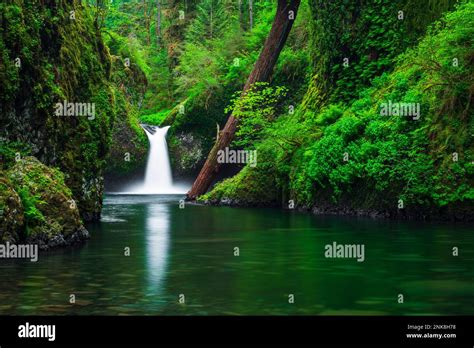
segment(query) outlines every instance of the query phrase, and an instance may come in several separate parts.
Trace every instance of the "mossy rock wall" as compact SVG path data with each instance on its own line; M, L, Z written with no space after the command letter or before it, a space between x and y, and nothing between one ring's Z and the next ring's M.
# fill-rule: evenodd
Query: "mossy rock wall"
M132 62L128 67L120 56L112 56L112 80L115 86L116 104L116 116L113 128L111 146L106 160L107 162L106 173L107 177L116 178L126 177L139 168L146 164L147 154L149 145L145 131L141 128L139 120L139 109L141 105L147 84L146 75Z
M369 1L355 0L351 1L341 0L328 1L324 0L310 0L309 5L312 13L310 54L313 67L313 79L304 101L305 106L312 110L317 110L326 103L340 101L348 102L358 97L360 92L371 84L373 78L393 68L393 59L409 47L416 45L419 38L423 36L429 24L440 18L443 13L453 8L457 0L405 0L393 1L389 0Z
M144 138L139 133L136 119L137 95L143 94L143 89L134 93L135 86L130 87L121 80L120 72L112 69L113 61L97 27L90 7L77 0L72 1L52 0L41 2L15 0L0 4L0 16L2 24L0 28L0 121L0 138L3 144L24 144L32 155L48 166L58 167L65 175L65 182L71 190L83 218L88 221L99 219L101 210L104 187L104 173L113 135L126 133L124 137L114 136L128 146L131 141L137 159L146 151ZM94 117L80 116L56 116L56 104L64 101L71 103L87 103L95 108ZM122 63L125 77L132 75L144 89L146 82L141 81L143 74L135 69L127 72Z

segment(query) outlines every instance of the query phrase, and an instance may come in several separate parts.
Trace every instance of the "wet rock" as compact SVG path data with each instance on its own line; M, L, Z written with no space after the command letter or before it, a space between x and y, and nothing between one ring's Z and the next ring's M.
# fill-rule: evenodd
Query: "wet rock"
M79 211L70 189L64 184L64 175L57 169L46 166L33 157L26 157L18 162L6 172L6 177L0 182L11 182L11 186L18 194L19 202L10 204L20 206L24 210L17 210L23 212L16 215L22 215L24 221L21 227L21 233L12 222L12 218L2 219L0 225L5 227L5 231L1 235L6 236L19 236L14 240L23 240L27 243L36 244L43 250L67 245L79 242L88 238L88 233L85 229L80 218ZM20 221L21 217L16 218Z
M206 154L204 153L203 142L200 138L190 133L181 132L179 134L172 136L168 139L168 145L173 169L173 173L176 178L188 177L190 176L194 177L198 173L204 162Z
M89 233L84 227L85 226L80 226L74 233L67 237L66 243L69 245L79 243L90 238L90 234Z

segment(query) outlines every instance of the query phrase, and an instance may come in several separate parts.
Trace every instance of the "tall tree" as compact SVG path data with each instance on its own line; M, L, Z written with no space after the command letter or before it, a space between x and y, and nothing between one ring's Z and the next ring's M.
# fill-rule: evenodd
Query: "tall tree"
M293 24L300 4L300 0L278 0L278 4L275 17L270 31L259 57L243 89L243 93L255 82L263 82L268 81L281 51L284 46ZM230 145L234 137L238 124L238 120L234 115L230 115L223 130L219 134L216 142L211 150L205 163L191 189L187 194L187 200L193 200L206 192L214 180L219 170L220 165L217 161L217 155L219 150L223 150Z
M189 27L186 35L188 40L197 43L203 43L203 39L208 40L219 38L222 34L228 24L228 15L225 10L226 10L224 2L221 0L203 0L197 8L196 18L192 22Z
M143 8L143 13L144 23L146 31L146 41L148 46L150 45L151 41L151 32L150 34L151 21L153 14L153 1L151 0L143 0L142 4Z
M162 23L161 18L161 0L157 0L157 17L156 21L155 34L157 42L157 46L159 46L161 43L161 27Z
M249 27L251 31L253 28L253 0L249 0Z
M244 22L243 17L243 10L242 5L243 7L242 0L239 0L238 2L239 14L239 18L240 28L242 29L244 28L243 24L244 26L243 20Z

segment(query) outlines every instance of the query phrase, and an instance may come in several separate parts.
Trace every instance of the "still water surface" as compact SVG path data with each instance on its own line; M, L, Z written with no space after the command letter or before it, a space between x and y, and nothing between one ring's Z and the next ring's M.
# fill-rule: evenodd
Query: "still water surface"
M26 260L1 260L0 265L0 315L15 314L169 315L355 315L474 314L474 233L471 225L382 221L355 218L327 217L269 209L252 209L188 205L183 209L179 208L180 196L141 196L109 195L105 198L102 222L86 226L93 237L84 245L40 254L37 264ZM365 262L358 262L354 259L329 259L324 257L325 245L334 243L365 244ZM453 246L459 247L459 257L452 256ZM76 295L76 305L69 304L70 294ZM398 304L398 294L404 294L404 304ZM185 304L178 304L179 295L184 294ZM123 256L126 247L130 248L130 256ZM288 302L290 293L294 295L294 304ZM237 246L241 255L234 256Z

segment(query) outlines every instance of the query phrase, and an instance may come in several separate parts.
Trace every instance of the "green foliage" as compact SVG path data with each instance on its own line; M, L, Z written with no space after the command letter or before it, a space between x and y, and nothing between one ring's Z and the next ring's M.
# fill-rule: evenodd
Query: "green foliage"
M0 142L0 170L7 170L15 164L16 160L24 157L30 155L31 151L30 146L24 143L16 141L15 142L5 141Z
M254 24L251 31L248 24L248 1L243 1L241 14L237 2L229 1L204 0L188 3L185 10L182 3L177 1L162 4L161 29L162 36L157 40L152 40L150 44L144 31L144 2L136 0L115 2L111 4L107 14L105 31L103 35L112 55L123 58L132 56L131 63L136 64L146 72L148 83L144 99L139 109L141 123L172 125L169 134L170 148L179 143L175 136L185 133L191 133L196 137L203 140L203 155L211 147L215 137L216 122L222 126L228 116L225 111L225 107L236 92L241 90L257 58L270 29L277 4L269 1L254 2ZM307 26L303 19L296 22L286 47L281 54L281 63L275 68L275 86L288 85L294 106L304 93L305 80L309 75L307 49ZM136 43L137 58L129 49L131 40ZM301 13L307 16L309 8L305 2L301 7ZM152 16L152 29L156 29L156 6ZM179 10L185 11L185 19L179 19ZM179 110L179 105L185 105L184 113Z
M173 105L173 97L175 92L172 88L172 79L173 75L171 70L168 67L168 58L166 50L160 49L148 55L148 64L151 70L147 77L148 82L146 86L146 91L140 111L141 115L146 115L161 112L161 111L170 109Z
M238 131L236 133L238 140L234 142L237 146L252 147L261 137L262 130L267 128L275 119L277 114L279 104L281 104L282 100L287 94L288 90L284 87L270 87L268 83L258 82L251 86L248 90L243 93L236 93L230 104L225 110L226 114L232 112L233 116L239 119Z
M400 198L410 207L440 208L473 203L473 142L472 93L473 3L466 1L427 31L427 26L453 7L455 0L429 0L423 3L414 0L388 1L313 0L302 2L297 20L281 53L270 82L256 84L244 94L240 92L258 57L271 26L276 6L274 1L254 2L254 26L250 29L248 11L239 12L238 2L209 0L162 2L161 25L158 29L156 2L133 0L111 2L91 1L81 7L78 0L71 3L58 1L56 6L44 6L17 1L0 4L2 23L0 30L0 114L9 139L0 149L3 170L13 166L15 153L41 155L41 161L60 166L66 174L65 179L84 211L98 213L102 193L101 178L107 161L110 172L130 173L146 157L147 139L139 123L170 125L170 148L177 148L181 139L189 139L189 146L199 143L198 150L184 153L178 161L193 169L214 143L217 123L221 129L231 111L240 121L234 145L258 150L258 168L244 168L240 174L217 185L206 199L215 200L229 198L250 204L272 203L291 198L306 206L328 203L363 208L392 209ZM51 117L55 103L62 100L88 102L96 104L96 119ZM420 104L422 118L417 121L407 117L381 116L380 105L389 101ZM22 198L30 203L29 214L35 218L35 197L24 190ZM123 153L132 153L133 162L123 162ZM76 20L69 21L69 9L76 8ZM185 19L179 19L179 11L185 11ZM14 65L17 58L21 59L21 68ZM242 9L248 8L248 1L242 1Z
M271 171L271 167L259 165L257 168L246 167L236 176L227 179L217 184L213 190L199 198L199 202L222 203L227 202L235 205L254 206L260 206L277 205L278 202L274 199L277 197L278 191L275 181L274 176Z
M406 209L418 209L436 212L440 209L473 205L474 189L473 147L472 86L474 79L472 60L474 29L472 22L474 7L473 2L460 5L432 28L416 47L397 57L385 62L393 71L373 80L373 87L360 91L360 97L349 103L331 103L315 112L307 109L306 104L292 115L282 116L266 126L260 141L255 145L259 153L258 167L262 165L272 169L260 171L264 177L271 177L280 189L281 199L292 198L301 206L347 206L353 209L372 209L396 212L398 200L402 200ZM217 199L253 195L236 184L248 176L242 172L231 180L223 182L205 197ZM405 116L381 116L382 102L419 103L421 111L420 120ZM310 84L307 98L320 98L312 92L314 85ZM453 153L458 154L458 161L453 160ZM276 201L279 197L271 197L270 201ZM340 75L338 81L345 80Z
M323 138L305 150L306 161L300 163L293 190L307 204L314 200L318 190L329 190L336 201L342 193L349 193L354 185L363 182L366 188L378 192L380 205L393 206L399 198L413 206L442 206L468 200L472 195L472 169L468 159L472 156L471 120L466 117L469 113L469 90L473 75L472 67L465 63L453 66L452 57L457 57L461 62L467 62L472 52L473 27L467 22L474 12L474 4L467 4L446 17L446 22L437 24L433 33L427 36L418 47L401 56L395 72L375 82L378 88L367 91L364 98L352 104L336 122L325 128ZM379 104L387 100L420 103L423 117L418 123L405 117L382 118L379 113ZM453 162L450 155L456 151L469 155L457 163ZM307 181L313 182L311 193L303 183ZM343 162L343 153L348 153L349 161ZM446 178L451 178L448 185Z
M38 205L46 203L40 200L39 195L32 195L26 187L21 187L17 191L21 199L24 208L24 212L26 225L26 235L28 236L29 229L34 226L45 222L45 218L41 212L38 208Z
M215 0L204 0L197 6L196 17L190 25L186 34L186 39L191 42L196 43L205 43L215 39L220 38L228 26L228 19L223 1Z
M311 0L310 5L313 15L311 43L311 54L314 64L314 73L318 78L315 86L321 95L317 100L324 103L341 101L348 102L358 97L362 90L369 86L373 78L392 69L395 57L411 45L415 44L419 36L423 34L428 24L437 18L454 4L455 0L429 0L429 7L417 1L405 0L400 1L380 0L371 2L338 0L329 2L322 0Z
M105 43L109 47L111 54L119 56L123 59L129 59L130 63L139 66L137 67L147 75L151 72L151 68L148 64L148 52L147 50L136 37L131 36L127 37L123 37L113 31L109 30L103 35Z
M169 114L170 110L164 110L162 111L157 113L146 115L144 115L140 116L140 120L142 123L159 126L167 116Z
M180 65L177 69L179 75L177 79L177 92L183 95L188 95L195 98L201 98L202 104L206 104L214 95L222 93L223 81L220 79L218 55L213 54L212 48L205 47L191 43L187 43L185 47L186 53L182 55Z
M17 1L0 4L0 14L3 24L0 30L0 71L2 82L0 89L1 106L0 111L2 130L0 135L11 143L20 142L31 148L31 154L39 157L42 162L57 166L67 174L66 181L73 191L83 214L99 214L101 203L102 185L98 180L103 174L106 156L111 144L111 136L119 108L116 104L117 92L125 94L130 102L137 97L124 81L130 81L131 72L137 65L134 59L140 63L132 43L128 44L126 53L132 58L132 66L126 71L112 70L113 59L103 41L98 26L96 13L89 5L80 6L78 1L67 2L57 1L54 6L44 6L44 4ZM92 121L86 117L58 117L54 115L55 104L63 101L95 104L95 116ZM2 145L2 155L5 159L5 166L10 166L12 155L18 151L14 146ZM75 9L75 20L70 20L70 12ZM115 83L120 88L113 88Z

